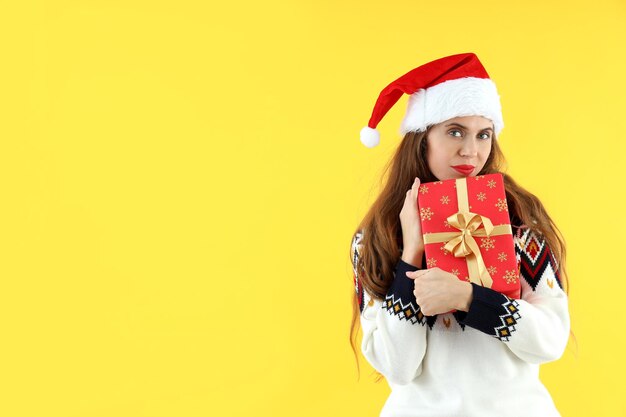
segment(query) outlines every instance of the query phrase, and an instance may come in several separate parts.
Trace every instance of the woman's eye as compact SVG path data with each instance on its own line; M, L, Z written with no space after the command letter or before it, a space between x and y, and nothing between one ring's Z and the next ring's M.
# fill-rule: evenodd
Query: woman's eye
M462 132L459 130L455 130L457 129L449 131L449 133L456 137L460 137L462 136ZM482 139L487 140L491 137L489 133L485 132L483 133L480 134L480 135ZM454 133L459 133L459 135L457 135Z

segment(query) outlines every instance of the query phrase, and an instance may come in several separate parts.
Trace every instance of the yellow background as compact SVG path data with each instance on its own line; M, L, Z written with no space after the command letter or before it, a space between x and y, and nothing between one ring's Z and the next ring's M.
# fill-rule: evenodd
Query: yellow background
M376 195L381 170L400 138L397 132L408 99L405 95L380 124L381 146L368 150L357 139L382 88L412 68L444 55L474 51L499 87L505 124L500 140L514 178L541 199L567 238L572 326L579 345L571 341L562 359L542 366L540 374L563 416L626 416L626 400L623 394L624 306L623 242L625 143L626 6L624 1L484 2L277 1L220 3L203 1L2 1L0 20L0 182L1 186L0 225L0 416L377 416L389 392L386 382L373 383L372 368L361 358L360 382L348 340L352 279L348 253L352 232Z

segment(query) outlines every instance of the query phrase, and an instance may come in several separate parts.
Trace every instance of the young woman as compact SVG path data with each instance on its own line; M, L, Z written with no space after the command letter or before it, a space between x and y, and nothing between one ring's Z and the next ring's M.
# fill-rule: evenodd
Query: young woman
M354 275L353 317L350 340L356 356L356 339L359 323L363 333L361 351L372 367L386 379L392 391L381 412L381 417L438 416L559 416L551 396L538 377L539 365L559 359L565 350L570 330L568 295L562 286L566 282L564 241L560 232L538 199L501 171L504 161L496 136L504 126L496 87L474 53L448 56L422 65L389 84L380 94L368 126L361 131L361 140L368 148L380 142L375 126L404 93L411 94L401 130L403 138L387 168L389 172L382 192L355 231L350 249ZM421 183L481 175L503 173L521 285L521 299L513 299L492 289L459 279L451 273L436 267L426 269L417 197Z

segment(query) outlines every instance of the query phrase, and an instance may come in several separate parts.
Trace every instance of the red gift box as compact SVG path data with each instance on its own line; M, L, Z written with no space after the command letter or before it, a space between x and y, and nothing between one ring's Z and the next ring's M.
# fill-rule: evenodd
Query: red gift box
M424 183L419 186L418 200L427 268L438 267L455 275L461 280L475 283L492 289L516 299L520 296L521 286L519 278L520 272L517 263L502 174L497 173L478 176Z

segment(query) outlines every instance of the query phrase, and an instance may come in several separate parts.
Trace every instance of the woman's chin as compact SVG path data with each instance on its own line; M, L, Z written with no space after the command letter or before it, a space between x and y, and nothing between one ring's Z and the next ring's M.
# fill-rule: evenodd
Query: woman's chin
M453 180L475 176L474 173L468 174L463 174L459 172L455 172L448 175L436 176L437 177L439 181L449 180Z

